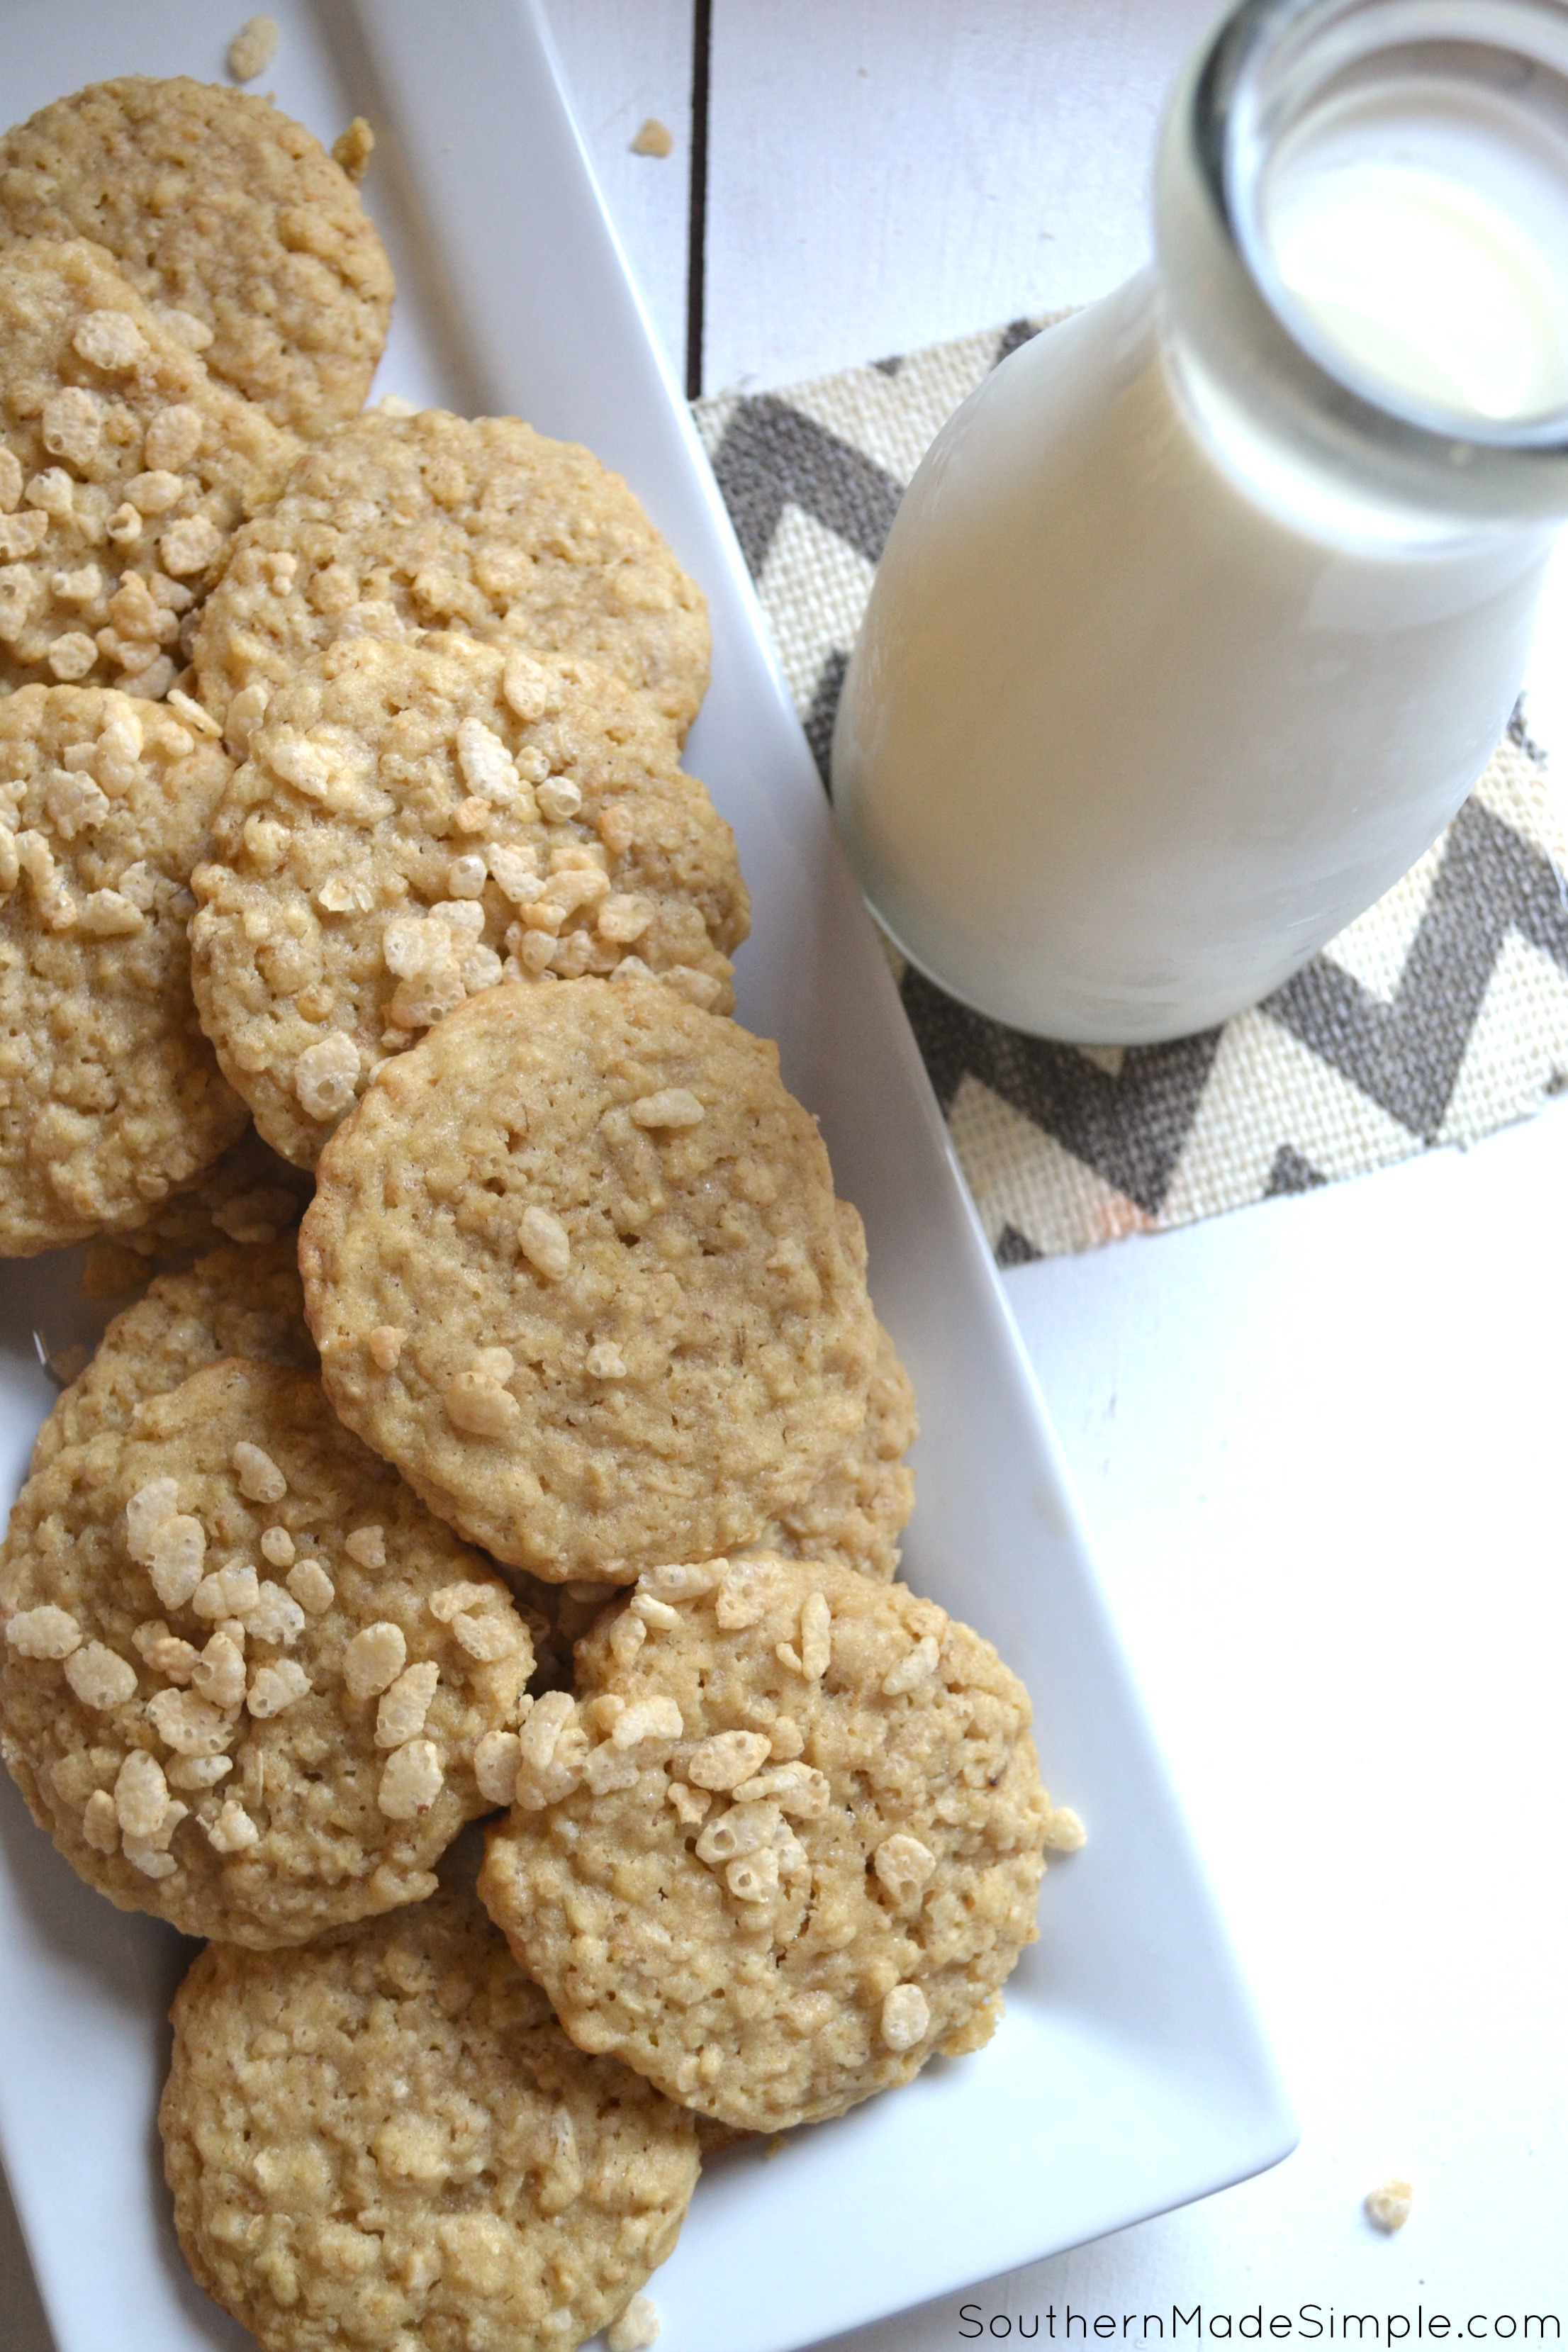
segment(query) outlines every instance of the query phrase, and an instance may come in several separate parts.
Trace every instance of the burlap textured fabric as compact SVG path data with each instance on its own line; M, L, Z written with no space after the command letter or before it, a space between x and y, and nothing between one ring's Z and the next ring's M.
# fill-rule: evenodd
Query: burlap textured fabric
M1220 1028L1160 1046L1083 1049L1041 1042L972 1013L912 970L900 971L903 998L987 1233L1002 1264L1080 1249L1133 1232L1164 1229L1277 1194L1361 1173L1440 1144L1466 1144L1536 1110L1568 1082L1568 822L1519 712L1471 799L1416 866L1281 991ZM902 489L942 423L997 362L1049 320L1025 320L767 395L721 394L696 404L697 422L777 640L785 674L825 780L834 711L877 562Z

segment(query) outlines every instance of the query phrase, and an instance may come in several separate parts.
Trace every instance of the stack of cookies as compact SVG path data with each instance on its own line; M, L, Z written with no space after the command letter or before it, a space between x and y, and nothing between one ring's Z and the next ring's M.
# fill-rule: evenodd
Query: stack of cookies
M268 2346L573 2347L609 2321L615 2352L653 2340L644 2282L675 2243L703 2145L828 2116L987 2038L1033 1918L1046 1847L1082 1841L1040 1788L1025 1690L985 1641L897 1580L914 1400L867 1292L865 1237L772 1047L729 1017L749 908L730 832L679 756L708 675L702 599L616 477L517 421L360 409L386 326L392 278L348 172L267 102L192 83L122 80L65 100L0 142L0 1254L107 1235L117 1249L191 1254L120 1315L45 1425L0 1558L0 1747L38 1822L95 1888L210 1941L181 1991L162 2123L179 2237L199 2281ZM460 1832L492 1814L482 1868Z

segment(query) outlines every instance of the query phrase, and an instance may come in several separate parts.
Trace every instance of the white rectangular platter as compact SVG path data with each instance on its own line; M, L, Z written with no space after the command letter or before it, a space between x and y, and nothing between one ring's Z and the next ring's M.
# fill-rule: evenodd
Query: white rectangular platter
M281 7L277 98L329 142L353 111L369 114L380 139L368 192L399 271L399 312L378 388L479 413L520 412L546 432L584 441L626 476L712 604L715 682L687 754L735 829L753 898L754 933L740 961L741 1018L780 1042L786 1079L821 1118L841 1190L866 1215L876 1301L915 1379L923 1417L906 1578L992 1636L1031 1688L1047 1784L1087 1819L1091 1843L1047 1876L1040 1937L1009 1984L1005 2026L978 2057L932 2064L912 2088L793 2138L775 2162L742 2147L705 2175L676 2254L653 2284L668 2352L784 2352L1210 2192L1279 2160L1295 2127L1109 1622L1064 1471L887 969L853 887L716 489L626 268L570 116L542 15L520 0L326 0ZM190 2352L248 2341L191 2286L171 2238L153 2121L166 2052L164 2011L189 1949L156 1923L119 1914L83 1888L31 1825L9 1781L0 1787L0 2147L60 2352ZM8 118L85 81L128 70L217 77L229 18L205 0L13 0L0 11ZM9 1501L49 1395L33 1333L56 1349L86 1328L69 1256L0 1267L0 1489Z

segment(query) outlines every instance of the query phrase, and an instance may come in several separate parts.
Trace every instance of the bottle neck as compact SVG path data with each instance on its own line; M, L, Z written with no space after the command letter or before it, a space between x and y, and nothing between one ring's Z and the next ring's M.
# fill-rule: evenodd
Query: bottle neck
M1168 366L1186 406L1223 460L1281 498L1307 494L1329 531L1441 544L1502 530L1538 534L1568 514L1568 12L1560 0L1244 0L1188 68L1167 114L1155 179L1161 331Z

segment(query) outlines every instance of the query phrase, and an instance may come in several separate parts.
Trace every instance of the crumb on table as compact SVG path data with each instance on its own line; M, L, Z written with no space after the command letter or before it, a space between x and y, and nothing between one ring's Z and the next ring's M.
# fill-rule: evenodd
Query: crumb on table
M274 60L279 44L279 29L276 19L267 15L257 15L247 19L231 39L226 61L231 77L238 83L247 83L262 74Z
M1412 2184L1401 2178L1391 2178L1369 2193L1364 2201L1364 2210L1371 2223L1383 2233L1391 2235L1402 2228L1409 2217L1413 2197Z
M673 151L674 140L670 130L657 118L649 117L645 120L630 142L630 152L659 159L668 158Z

